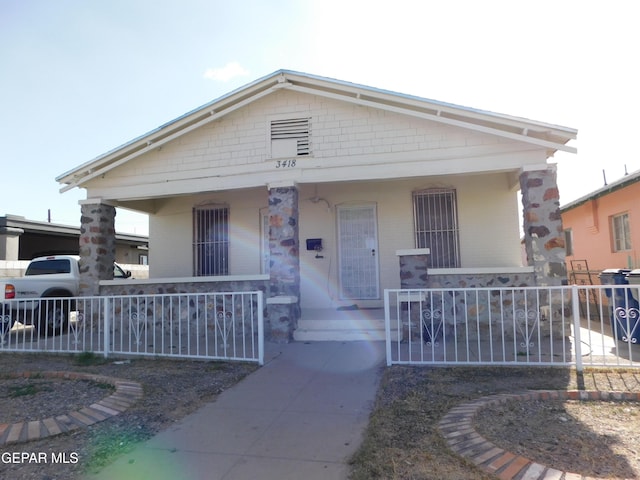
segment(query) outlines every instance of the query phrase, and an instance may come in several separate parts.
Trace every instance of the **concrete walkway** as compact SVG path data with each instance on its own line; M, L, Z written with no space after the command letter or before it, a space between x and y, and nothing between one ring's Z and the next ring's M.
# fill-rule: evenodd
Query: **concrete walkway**
M372 407L384 361L384 342L328 342L306 343L299 342L283 345L267 344L264 366L199 410L169 429L164 431L89 479L217 480L285 480L346 479L349 471L346 461L357 450Z

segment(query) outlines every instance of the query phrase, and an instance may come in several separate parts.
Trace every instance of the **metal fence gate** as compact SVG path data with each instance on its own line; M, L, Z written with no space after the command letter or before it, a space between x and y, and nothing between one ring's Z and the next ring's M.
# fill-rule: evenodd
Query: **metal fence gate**
M263 292L236 292L119 296L108 296L38 299L23 301L6 301L0 308L0 351L73 353L91 352L106 355L153 356L244 361L264 363Z
M409 289L385 290L385 315L387 364L504 365L572 366L580 370L587 366L622 367L640 367L640 313L637 300L639 292L637 286L574 286L556 287L521 287L458 289Z

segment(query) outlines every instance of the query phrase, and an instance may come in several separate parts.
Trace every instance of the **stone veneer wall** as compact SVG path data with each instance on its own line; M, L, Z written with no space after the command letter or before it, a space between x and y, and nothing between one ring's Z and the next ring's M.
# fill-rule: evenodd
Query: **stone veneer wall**
M552 312L549 306L562 306L561 292L528 290L521 287L534 287L537 281L535 272L461 273L437 273L437 269L426 272L426 255L400 255L401 289L443 289L427 292L422 302L413 302L405 307L409 314L405 321L403 336L408 339L410 330L412 342L420 339L420 314L426 323L441 335L444 328L448 336L454 333L468 335L468 340L476 340L479 333L486 339L489 331L506 339L516 338L520 343L529 343L532 325L539 325L543 336L559 338L568 335L560 321L551 322L551 317L561 318L561 312ZM466 328L470 322L474 328ZM477 291L473 289L489 289Z
M429 323L433 320L435 327L442 320L442 329L446 329L447 335L453 335L454 331L459 335L463 332L471 340L476 340L478 334L488 339L488 332L506 339L516 339L521 343L530 343L532 332L539 327L543 337L561 338L568 335L569 324L563 325L559 320L562 312L556 311L551 312L551 308L558 309L567 304L568 299L563 303L562 298L563 292L531 289L525 288L535 286L536 280L534 272L507 273L429 274L427 284L424 288L435 289L426 293L420 306L416 303L411 305L410 321L413 341L420 337L419 322L420 312L427 312L425 320ZM405 339L408 334L408 324L405 329Z
M173 294L231 292L260 291L264 292L266 297L267 285L267 280L242 280L204 281L166 282L159 279L157 283L147 281L139 283L134 280L130 281L118 281L117 284L100 285L99 291L101 295L140 295Z
M267 291L268 280L246 280L199 281L143 283L120 281L114 284L100 285L100 294L104 296L128 296L114 303L115 314L119 315L123 312L134 319L137 326L141 322L147 327L155 328L158 332L166 335L175 334L187 335L198 330L197 324L204 318L219 322L223 319L235 321L235 329L228 327L239 335L249 332L257 333L257 329L253 330L248 326L257 320L258 309L264 309L265 305L258 305L254 295L230 298L223 293L230 292L240 292ZM124 322L124 328L131 328L131 322ZM186 297L180 294L203 294ZM84 317L92 318L87 310ZM115 324L116 331L121 324ZM173 295L168 297L154 295ZM166 298L174 298L173 302Z
M461 274L457 273L437 274L429 274L427 284L427 288L463 288L514 287L524 287L535 286L535 276L533 272L520 272L516 273L475 273Z
M425 288L428 281L428 272L427 266L428 256L423 254L409 255L399 255L400 275L401 288Z
M520 173L520 180L523 209L523 226L526 252L529 265L533 266L536 276L536 285L543 286L562 285L567 283L567 276L565 260L565 243L559 203L559 193L556 180L556 166L550 165L547 169L535 170L525 170Z
M294 186L285 188L273 188L269 190L269 237L270 259L270 297L283 295L300 297L300 274L298 220L298 191Z
M99 281L112 279L116 252L115 233L115 221L116 211L114 206L100 204L81 204L81 222L79 242L79 252L80 258L79 263L80 275L79 294L84 296L99 295Z
M300 293L299 228L298 191L296 187L282 187L269 189L269 237L270 259L270 288L269 297L287 297L290 301L286 303L275 302L267 304L267 320L265 324L265 334L270 340L278 342L289 342L293 340L293 333L296 328L300 314L300 307L299 303Z

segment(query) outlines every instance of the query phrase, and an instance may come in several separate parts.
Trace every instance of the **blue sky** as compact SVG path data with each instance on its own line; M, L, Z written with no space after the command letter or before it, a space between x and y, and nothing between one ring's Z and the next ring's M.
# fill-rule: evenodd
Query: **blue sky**
M0 197L0 215L13 214L44 221L50 208L52 222L79 225L79 201L86 193L78 188L60 195L55 177L234 89L281 68L290 69L461 105L578 128L577 155L556 153L562 204L603 186L603 168L610 182L623 176L625 164L629 172L640 169L635 137L640 101L637 53L640 39L633 2L617 0L607 2L560 0L531 2L486 0L409 1L311 0L0 0L0 164L4 173ZM145 218L119 210L116 226L119 231L147 234Z

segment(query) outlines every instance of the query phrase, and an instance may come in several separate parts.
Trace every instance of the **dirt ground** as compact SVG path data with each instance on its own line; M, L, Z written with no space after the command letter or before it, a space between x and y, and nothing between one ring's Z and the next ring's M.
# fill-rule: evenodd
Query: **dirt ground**
M437 429L439 421L454 406L485 396L502 393L513 393L529 389L560 390L583 389L587 390L640 391L640 371L593 370L579 377L574 370L555 368L469 368L465 367L435 368L394 366L385 371L363 445L352 459L352 478L356 480L384 479L483 480L495 478L451 451ZM640 463L638 435L640 428L640 410L637 404L606 402L514 402L481 411L476 418L479 433L497 445L554 468L599 478L640 478Z
M120 455L133 449L136 444L148 439L219 395L257 367L252 364L176 360L142 359L116 363L112 360L105 362L99 357L77 357L33 354L18 354L6 353L0 355L0 372L70 371L97 374L136 381L143 385L144 397L123 413L99 423L64 434L26 443L3 445L0 463L0 478L19 480L71 480L81 478L83 473L97 470ZM0 413L0 423L9 423L67 413L81 405L86 405L112 394L111 386L84 381L41 379L20 380L3 378L0 373ZM47 462L14 462L10 453L43 455ZM66 456L68 463L51 463L52 454Z
M593 370L579 377L573 370L545 368L435 368L395 366L384 370L379 391L362 446L351 460L352 480L397 479L469 480L494 478L451 451L438 431L438 421L454 406L476 398L499 393L510 393L530 389L574 389L620 391L640 391L640 371ZM73 480L81 478L83 472L94 471L208 402L256 368L253 364L143 359L116 363L93 357L83 358L62 356L1 354L0 367L3 372L64 370L98 374L137 381L143 385L144 397L122 414L108 420L74 432L27 443L4 446L3 452L59 453L76 454L79 461L67 464L0 462L0 478ZM476 418L477 430L490 441L548 466L598 478L640 478L640 406L632 403L598 402L531 402L510 403L480 411ZM108 395L110 387L85 381L34 379L30 381L0 378L0 411L6 412L0 423L14 422L54 414Z
M538 401L514 402L482 409L476 417L476 430L483 436L502 448L559 470L572 472L595 478L640 478L640 404L626 402Z

